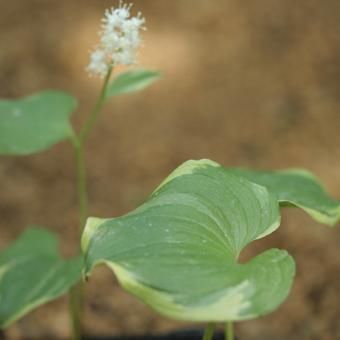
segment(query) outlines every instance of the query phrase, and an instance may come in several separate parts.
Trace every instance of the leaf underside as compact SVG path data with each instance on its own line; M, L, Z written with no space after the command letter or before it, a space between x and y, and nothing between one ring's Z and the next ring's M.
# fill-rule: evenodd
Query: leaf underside
M35 308L45 303L55 299L67 292L69 288L80 280L83 261L81 257L77 257L67 260L60 258L56 237L51 233L43 229L37 228L32 228L25 231L11 246L0 253L0 327L5 328L24 315Z
M27 155L42 151L59 142L68 138L72 135L72 128L70 124L70 116L76 107L76 102L73 97L65 93L58 91L46 91L27 97L15 100L0 100L0 154L5 155Z
M295 206L302 209L318 222L333 226L340 220L340 201L332 198L327 194L325 190L320 184L318 179L308 171L300 169L293 169L277 171L258 171L239 169L232 169L231 172L244 177L253 182L266 187L272 194L276 196L281 206Z
M236 261L243 248L253 241L272 232L279 226L280 218L278 203L276 197L269 193L266 188L250 182L242 177L227 171L216 163L208 160L200 161L188 161L174 171L154 192L147 201L134 211L121 217L112 219L89 218L82 239L82 247L85 257L85 275L89 275L96 264L105 263L114 271L123 287L159 312L172 318L197 321L218 321L250 319L270 312L283 302L290 290L295 272L294 260L283 250L275 249L267 250L246 263L242 264Z

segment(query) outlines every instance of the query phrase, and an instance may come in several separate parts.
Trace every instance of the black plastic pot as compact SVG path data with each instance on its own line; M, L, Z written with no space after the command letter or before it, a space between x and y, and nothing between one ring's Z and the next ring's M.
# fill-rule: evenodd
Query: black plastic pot
M101 337L93 336L83 337L83 340L202 340L203 334L203 330L182 330L160 335L155 335L133 336L107 337ZM213 339L216 340L224 340L224 334L221 332L216 332Z

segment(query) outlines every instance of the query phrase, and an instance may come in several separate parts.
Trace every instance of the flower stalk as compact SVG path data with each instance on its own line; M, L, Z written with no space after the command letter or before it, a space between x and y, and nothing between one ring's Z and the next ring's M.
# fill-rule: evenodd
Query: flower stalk
M107 96L107 91L114 67L118 65L127 65L136 63L136 51L141 43L139 35L139 31L144 28L145 19L139 13L134 17L130 16L131 5L126 5L120 2L119 7L106 10L104 18L102 20L102 30L100 33L100 40L99 44L90 56L90 63L86 70L92 75L97 75L104 79L102 87L93 109L88 116L78 134L74 133L71 139L75 155L79 219L79 236L81 237L88 215L88 199L85 154L85 143L97 120L97 118L105 103ZM73 340L80 340L82 335L83 294L83 284L78 284L70 290L70 313L72 325Z
M97 117L103 106L105 101L105 96L112 72L112 68L109 68L108 73L105 78L102 89L93 110L84 124L78 136L73 134L72 143L74 149L76 166L76 175L78 199L79 223L78 231L80 236L81 236L88 214L88 197L86 171L85 152L84 146L86 139L95 124ZM83 310L83 284L81 283L71 289L70 294L70 310L72 325L73 340L80 340L82 332L82 326L81 326Z
M88 117L88 118L84 124L79 134L79 138L78 138L80 146L81 150L82 148L84 143L89 134L93 127L97 119L97 117L99 113L103 107L105 103L106 95L109 82L110 79L112 74L113 68L112 66L109 66L107 73L105 77L101 91L97 101L92 111Z

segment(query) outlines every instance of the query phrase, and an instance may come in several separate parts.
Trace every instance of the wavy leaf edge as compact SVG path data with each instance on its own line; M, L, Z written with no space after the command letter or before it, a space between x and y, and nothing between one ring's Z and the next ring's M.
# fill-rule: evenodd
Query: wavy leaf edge
M85 258L84 276L89 277L95 266L102 264L107 265L116 275L118 280L122 286L158 312L174 319L197 321L233 321L249 319L269 313L282 303L289 293L295 273L295 264L293 259L285 250L271 249L255 257L247 264L234 264L242 268L248 267L253 274L250 279L243 273L241 279L235 283L201 297L197 296L197 301L188 301L191 297L183 291L169 291L144 280L137 272L129 269L127 264L100 257L88 264L91 256L91 242L101 242L105 237L109 237L109 233L105 236L99 234L103 226L109 230L108 224L123 223L119 219L134 218L148 209L143 206L123 216L112 219L89 218L85 227L82 239L82 248ZM223 169L218 163L208 160L188 161L181 165L170 174L152 194L150 198L144 203L147 207L149 200L155 199L162 190L179 178L196 174L201 169L214 168ZM264 303L257 302L264 293L259 294L260 298L255 297L258 293L255 283L260 280L257 276L260 269L271 281L269 271L257 263L266 256L266 265L281 281L272 283L276 290L276 300L263 307ZM265 187L242 178L242 184L250 188L260 196L264 195L273 209L277 209L271 222L267 221L266 228L249 242L267 235L276 230L280 223L280 217L278 203L272 196ZM249 304L253 304L251 310Z

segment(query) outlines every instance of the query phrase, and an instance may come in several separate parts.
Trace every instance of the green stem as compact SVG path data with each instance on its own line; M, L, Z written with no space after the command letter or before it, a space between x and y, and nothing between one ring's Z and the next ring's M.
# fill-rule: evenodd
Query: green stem
M81 235L87 217L88 205L88 200L86 180L86 172L84 156L84 151L83 146L78 137L74 134L71 139L74 150L76 167L76 181L77 185L78 207L79 213L78 240ZM82 328L83 306L83 291L84 289L82 281L75 286L70 289L69 307L71 320L72 330L72 340L80 340L82 336Z
M225 340L234 340L234 336L233 323L231 322L226 322L225 327Z
M109 69L104 81L100 94L96 103L92 111L88 117L85 123L80 132L79 137L80 144L83 144L93 127L97 119L97 117L103 106L105 102L106 93L109 81L112 74L112 69L113 71L112 65Z
M75 155L76 171L77 193L78 199L79 221L78 233L80 238L84 228L88 214L88 198L86 174L86 168L84 144L87 137L91 131L96 121L97 117L105 102L105 98L107 89L112 72L112 66L106 76L98 99L92 111L85 122L78 136L74 133L71 139ZM83 284L79 283L70 290L70 313L72 324L72 328L73 340L80 340L82 336L82 325L84 290Z
M213 338L215 328L215 324L213 323L209 323L206 328L204 333L203 338L202 340L212 340Z
M72 287L70 291L70 299L69 304L70 312L72 327L72 339L75 340L81 340L82 336L82 329L83 307L83 291L84 287L82 281L75 286Z
M86 170L84 154L84 147L82 142L74 136L73 143L75 155L76 167L76 173L77 191L78 199L79 221L79 236L81 236L87 218L88 212L88 195L87 191Z

